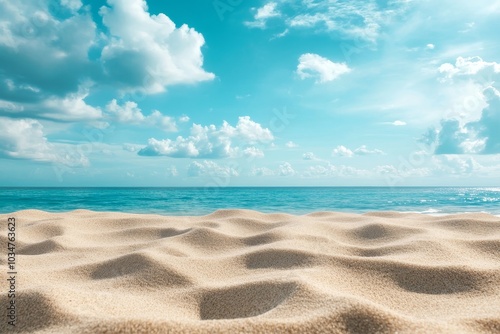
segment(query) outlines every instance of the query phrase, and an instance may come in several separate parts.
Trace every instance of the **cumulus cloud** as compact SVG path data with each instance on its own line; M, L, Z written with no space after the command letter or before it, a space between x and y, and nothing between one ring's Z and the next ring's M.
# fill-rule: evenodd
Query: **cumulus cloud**
M103 23L108 29L110 34L106 45L103 49L101 58L105 75L114 84L127 91L134 91L139 90L149 93L161 92L169 85L192 83L214 79L214 74L206 72L203 68L203 57L201 49L205 42L202 34L184 24L177 28L174 22L168 17L162 13L155 15L149 14L147 5L144 0L107 0L109 7L103 6L99 12L102 17Z
M248 158L263 158L264 156L264 152L261 150L255 147L249 147L243 150L243 155Z
M480 120L476 122L472 122L469 126L472 130L476 132L479 139L485 141L484 147L482 147L481 153L486 154L496 154L500 153L500 93L496 88L490 87L485 90L485 95L489 106L484 109Z
M284 145L288 148L294 148L298 147L298 145L292 141L289 141Z
M89 60L88 52L96 40L96 26L90 14L85 11L69 13L68 17L62 18L52 15L48 6L48 1L36 1L20 0L15 2L0 1L0 61L2 68L0 76L0 104L7 104L10 108L0 108L0 115L18 118L30 118L53 119L60 121L94 120L102 116L100 110L89 105L85 101L93 76L98 76L96 65ZM63 4L77 10L81 5L74 1L67 1Z
M439 73L443 74L443 80L450 80L456 77L471 76L478 75L478 74L488 78L493 74L497 74L500 73L500 64L495 62L489 62L485 61L480 57L458 57L455 64L447 63L442 64L438 69Z
M296 174L296 172L290 163L286 162L284 163L279 165L278 169L276 174L279 176L292 176Z
M117 100L113 99L106 107L106 111L117 121L123 123L139 123L144 121L145 117L142 113L141 109L137 107L139 106L135 102L129 101L125 102L123 106L118 105Z
M343 74L351 72L351 69L344 63L337 63L333 62L328 59L315 54L310 53L306 53L299 57L299 63L296 72L302 80L304 79L312 77L316 78L316 83L323 83L335 80Z
M495 62L488 62L479 57L458 57L455 64L447 63L441 65L438 70L442 84L447 86L454 93L455 104L453 108L453 112L441 120L439 126L428 130L420 140L431 146L436 154L440 155L451 154L500 154L500 138L498 129L500 125L500 93L495 85L500 73L500 64Z
M179 122L184 123L188 122L190 120L189 116L185 115L181 115L183 116L179 117Z
M315 160L317 159L314 153L312 152L307 152L303 154L303 159L306 160Z
M0 115L18 118L51 119L61 121L92 121L102 117L101 110L88 104L85 98L99 87L111 86L125 92L155 93L164 91L170 85L195 83L213 79L214 75L203 70L203 56L201 50L205 41L201 34L186 25L177 26L164 14L150 15L145 0L108 0L107 5L100 9L103 26L95 24L88 6L83 6L80 0L61 0L60 5L54 6L54 2L46 0L37 1L21 0L14 2L1 0L0 5L0 60L2 67L0 74Z
M353 151L354 154L357 155L383 155L384 153L384 152L378 149L369 149L365 146L367 145L363 145Z
M88 159L73 146L70 151L67 145L61 144L57 145L49 142L43 132L43 127L41 123L35 120L27 119L12 120L7 118L0 117L0 157L16 159L21 159L62 164L69 166L83 166L88 165Z
M86 121L95 121L101 119L103 115L101 109L90 105L86 103L85 99L88 95L87 90L81 90L75 93L70 93L63 97L52 96L42 100L34 102L11 102L0 99L0 115L16 118L21 118L26 117L38 119L44 119L67 122Z
M84 101L88 94L86 91L73 94L73 93L67 95L63 98L50 98L37 105L31 105L25 108L30 111L30 115L34 115L36 112L42 118L46 118L59 121L85 121L98 120L102 118L102 112L100 108L91 106Z
M423 136L422 141L434 147L434 154L500 154L500 133L498 130L500 127L500 92L491 86L484 90L484 96L488 105L483 109L480 120L464 122L455 118L443 119L439 127L435 129L431 129Z
M222 166L212 161L205 160L201 162L195 161L190 164L187 171L188 176L193 177L208 176L225 177L238 176L239 174L237 170L229 166Z
M75 12L79 10L82 6L82 4L81 0L61 0L61 5L67 8L73 12Z
M163 115L160 111L154 110L150 115L146 116L142 113L142 111L135 102L129 101L120 106L115 98L106 106L107 115L113 120L122 123L145 125L154 126L168 132L176 132L177 128L175 120L171 117Z
M0 97L7 100L21 102L31 102L38 101L52 97L62 97L66 94L77 92L83 82L95 73L94 68L88 58L88 50L96 40L96 26L90 14L86 12L72 14L64 19L53 16L50 12L47 1L38 1L20 0L15 2L5 1L0 1L0 20L1 24L0 45L0 60L2 64L2 71L0 75ZM2 88L1 84L7 81L7 85Z
M254 28L265 28L267 20L271 18L280 16L281 14L277 9L277 2L269 2L262 7L258 8L254 17L254 21L247 21L243 23L247 26Z
M346 147L342 145L340 145L333 149L332 154L333 156L350 157L354 156L354 152Z
M241 116L234 127L225 121L218 129L215 125L203 126L194 123L191 129L191 135L187 137L178 136L175 140L168 139L162 140L158 140L154 138L149 139L148 145L139 151L139 155L152 156L167 156L181 158L223 158L235 156L241 145L264 144L272 142L274 138L270 130L251 120L249 116Z
M342 145L340 145L333 149L332 154L333 156L348 157L352 157L356 155L358 156L369 155L381 155L385 154L384 152L378 149L368 149L366 145L363 145L359 147L354 150L352 150Z

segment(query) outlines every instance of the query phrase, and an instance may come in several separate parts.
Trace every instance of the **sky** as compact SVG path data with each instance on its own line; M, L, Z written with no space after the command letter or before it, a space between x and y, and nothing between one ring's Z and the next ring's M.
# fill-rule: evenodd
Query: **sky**
M500 0L277 0L271 1L215 0L0 0L0 186L422 186L500 186Z

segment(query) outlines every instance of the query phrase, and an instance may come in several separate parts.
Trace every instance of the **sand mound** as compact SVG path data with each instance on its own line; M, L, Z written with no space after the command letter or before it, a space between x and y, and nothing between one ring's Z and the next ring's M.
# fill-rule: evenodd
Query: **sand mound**
M500 218L484 214L468 214L436 217L416 214L381 212L360 215L329 212L318 212L307 215L266 214L245 210L222 210L202 217L172 217L115 213L100 213L83 210L53 214L35 210L28 210L0 216L0 220L6 222L8 217L15 217L17 222L17 264L16 299L18 320L14 332L59 333L397 333L500 333ZM1 281L7 282L6 257L3 250ZM0 239L5 250L7 232L5 224L1 224ZM11 330L4 318L0 324L0 332ZM1 308L9 302L4 292L0 297Z

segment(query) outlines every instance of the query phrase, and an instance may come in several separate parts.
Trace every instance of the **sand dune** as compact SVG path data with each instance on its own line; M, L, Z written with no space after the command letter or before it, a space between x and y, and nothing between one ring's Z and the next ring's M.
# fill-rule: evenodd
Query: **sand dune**
M245 210L223 210L201 217L173 217L95 212L80 210L67 213L47 213L33 209L0 216L3 223L11 216L17 219L17 332L56 333L474 333L500 333L500 218L484 214L468 214L439 217L405 213L379 212L360 215L329 212L318 212L307 215L266 214ZM3 255L6 248L6 224L2 223L0 233ZM2 255L0 279L6 283L6 256ZM0 333L9 329L4 318L0 323ZM3 292L0 297L2 309L9 302Z

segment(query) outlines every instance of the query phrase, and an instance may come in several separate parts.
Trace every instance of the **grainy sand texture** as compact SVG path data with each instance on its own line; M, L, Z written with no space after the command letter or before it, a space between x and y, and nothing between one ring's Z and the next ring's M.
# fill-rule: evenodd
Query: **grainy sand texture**
M222 210L206 216L182 217L95 212L80 210L64 213L50 213L28 210L1 216L1 279L3 290L7 291L7 217L15 217L17 265L16 290L17 320L16 332L55 333L500 333L500 218L485 214L438 216L390 212L359 214L319 212L306 215L268 214L245 210ZM0 333L10 330L5 315L8 296L2 291L0 301L3 315L0 324Z

